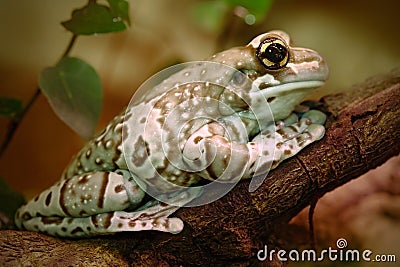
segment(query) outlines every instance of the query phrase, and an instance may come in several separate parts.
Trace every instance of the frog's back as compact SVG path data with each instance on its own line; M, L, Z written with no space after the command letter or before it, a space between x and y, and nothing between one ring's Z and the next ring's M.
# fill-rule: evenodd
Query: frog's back
M123 123L125 116L125 111L115 117L106 127L103 131L91 140L87 142L85 146L73 157L71 161L65 169L62 176L62 179L67 179L73 177L73 176L96 171L114 171L117 169L125 169L126 164L123 156L122 147L122 134L124 127Z

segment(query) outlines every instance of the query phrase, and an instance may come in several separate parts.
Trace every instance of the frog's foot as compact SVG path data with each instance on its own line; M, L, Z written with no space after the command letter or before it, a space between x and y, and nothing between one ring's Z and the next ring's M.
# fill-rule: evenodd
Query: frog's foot
M326 120L326 115L318 110L310 110L303 114L298 122L290 124L286 121L284 126L276 131L276 148L274 156L273 168L277 166L280 162L288 158L293 156L306 146L320 139L324 136L325 132L325 128L323 125Z
M310 110L302 115L300 119L293 119L293 115L289 116L289 118L283 122L277 125L274 139L272 139L269 131L263 132L254 138L253 141L257 146L261 147L262 155L270 155L269 151L263 151L267 149L270 149L272 140L275 144L275 149L272 157L271 170L272 169L276 168L282 161L295 155L306 146L322 138L325 132L324 124L326 119L326 115L320 111L314 110ZM271 156L264 156L259 158L259 164L267 166L268 161L271 161ZM260 169L256 172L260 175Z
M317 124L324 125L324 124L326 120L326 114L318 110L309 110L304 112L300 111L291 113L288 117L283 120L276 123L277 130L285 126L289 126L299 122L300 118L307 118L311 120L312 124Z

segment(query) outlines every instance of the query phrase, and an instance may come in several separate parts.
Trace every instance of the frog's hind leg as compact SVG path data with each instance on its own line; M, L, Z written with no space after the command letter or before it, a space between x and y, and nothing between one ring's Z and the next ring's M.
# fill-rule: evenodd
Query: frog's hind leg
M15 222L18 228L34 231L48 232L50 234L55 234L64 235L65 225L59 226L59 232L49 232L50 224L60 224L65 217L70 224L77 225L75 222L83 222L85 217L100 214L112 212L118 210L124 210L131 207L140 204L145 194L133 180L124 177L124 173L118 172L95 172L78 175L72 177L61 181L49 188L20 208L17 212L15 218ZM81 227L87 227L83 223Z
M98 214L86 217L75 218L69 217L63 218L54 216L52 217L38 217L32 218L24 222L24 227L28 229L36 228L34 230L57 236L77 238L108 234L112 234L117 232L153 230L172 233L179 233L184 227L182 219L176 218L166 218L180 208L180 206L190 201L198 196L197 190L187 190L178 194L174 199L169 199L178 206L161 203L152 206L138 211L127 212L125 211L117 211Z

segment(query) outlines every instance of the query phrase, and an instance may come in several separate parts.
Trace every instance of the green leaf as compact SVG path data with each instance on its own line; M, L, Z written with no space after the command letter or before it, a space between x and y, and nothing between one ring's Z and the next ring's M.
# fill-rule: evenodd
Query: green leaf
M195 5L193 11L192 15L195 21L199 26L208 31L213 32L219 32L222 28L225 17L225 13L229 10L229 6L225 2L221 1L206 1L204 2L200 2Z
M249 13L248 17L249 16L254 16L255 22L257 21L261 21L267 14L273 2L273 0L223 0L227 3L232 6L241 6L245 8L246 8Z
M108 4L109 3L111 11L114 16L114 17L118 17L130 25L129 8L129 2L126 0L107 0Z
M9 118L13 118L16 114L20 113L22 109L22 103L19 99L4 97L0 97L0 116Z
M21 194L17 193L1 178L0 179L0 212L5 215L11 220L12 220L17 209L25 202L24 198Z
M120 8L115 11L113 6L113 13L108 6L91 3L86 6L82 8L73 11L71 19L67 21L61 23L66 29L78 35L88 35L115 32L121 31L126 29L126 24L125 26L124 20L121 14L122 12ZM114 15L114 11L115 12L120 15Z
M39 78L39 86L57 115L69 126L76 132L82 136L88 139L92 137L101 111L102 94L101 83L100 79L95 70L87 63L77 58L69 57L65 57L55 66L43 70Z

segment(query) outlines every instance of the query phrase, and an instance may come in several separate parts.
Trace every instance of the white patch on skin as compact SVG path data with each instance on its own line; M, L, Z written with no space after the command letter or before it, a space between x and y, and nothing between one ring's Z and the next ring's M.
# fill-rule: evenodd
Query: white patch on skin
M318 69L319 65L320 64L316 61L312 61L312 62L293 63L288 63L287 66L288 67L296 74L298 74L300 70L304 69L309 70L314 69Z
M270 74L266 74L264 75L259 77L255 80L253 81L253 85L257 87L257 89L259 88L262 83L264 83L270 85L276 85L280 84L280 82L274 78L274 76Z
M248 45L253 46L253 48L258 48L259 44L260 45L262 38L263 40L265 36L269 34L266 34L268 33L264 34L258 36L251 41Z

